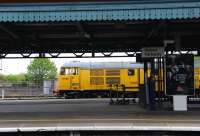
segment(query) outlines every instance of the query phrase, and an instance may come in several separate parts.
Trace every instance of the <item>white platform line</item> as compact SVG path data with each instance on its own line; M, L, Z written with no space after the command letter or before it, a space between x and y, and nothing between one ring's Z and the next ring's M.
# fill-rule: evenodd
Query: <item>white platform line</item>
M97 125L79 126L65 126L47 127L14 127L0 128L0 132L19 132L17 131L24 132L28 132L45 131L103 131L107 130L112 131L200 131L200 127L194 126L173 126L165 125L161 126L159 125L155 126L145 125L135 126L132 124L133 125L120 126L122 125L116 126L111 126L107 125L105 126Z
M190 122L197 123L199 122L200 124L200 119L165 119L151 118L132 119L131 118L129 119L130 118L120 119L115 118L111 119L110 118L106 119L108 118L102 119L88 118L84 118L82 119L33 119L35 120L29 119L15 119L17 120L13 119L9 120L5 119L6 120L2 119L1 118L0 122L27 122L25 123L30 122L67 122L65 123L72 121L80 121L80 123L85 123L86 120L86 122L95 121L107 121L105 122L114 121L141 121L148 121L148 123L153 122L151 123L157 122L161 123L172 122L178 123L187 122L185 123ZM130 122L126 122L128 123Z

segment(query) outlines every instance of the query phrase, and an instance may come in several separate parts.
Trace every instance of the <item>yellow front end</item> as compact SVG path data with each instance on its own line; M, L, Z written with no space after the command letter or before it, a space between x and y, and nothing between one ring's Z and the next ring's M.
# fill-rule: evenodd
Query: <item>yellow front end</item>
M61 95L67 91L78 90L82 89L79 87L81 87L80 84L80 75L79 68L63 68L62 66L60 73L59 78L58 76L57 88L55 93L57 94L55 95Z

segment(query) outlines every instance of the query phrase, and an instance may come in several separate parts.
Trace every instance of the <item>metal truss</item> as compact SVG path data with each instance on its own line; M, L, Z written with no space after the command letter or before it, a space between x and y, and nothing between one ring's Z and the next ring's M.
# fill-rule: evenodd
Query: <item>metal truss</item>
M11 54L0 54L0 59L3 58L12 58L10 59L19 58L96 58L113 57L136 57L136 55L141 53L142 52L138 52L132 51L134 52L96 52L84 53L86 52L79 53L81 52L75 53L77 52L71 53L27 53L21 54L23 53ZM164 54L194 54L196 56L200 56L200 51L196 51L191 50L187 51L168 51Z
M170 55L175 54L179 55L188 54L193 54L199 56L200 56L200 52L198 51L168 51L167 54L172 54Z
M112 57L136 57L136 55L137 53L141 53L142 52L97 52L93 53L95 52L89 53L77 53L73 52L75 53L33 53L19 54L21 53L15 54L0 54L0 58L13 58L11 59L18 58L95 58Z

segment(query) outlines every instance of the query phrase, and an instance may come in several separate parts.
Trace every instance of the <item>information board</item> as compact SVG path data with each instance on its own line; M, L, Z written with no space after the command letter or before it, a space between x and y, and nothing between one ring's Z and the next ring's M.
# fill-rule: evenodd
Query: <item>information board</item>
M183 55L171 55L166 57L166 95L194 95L194 56L190 54L185 54Z
M142 48L142 58L155 58L164 57L164 48L162 47L144 47L146 48Z

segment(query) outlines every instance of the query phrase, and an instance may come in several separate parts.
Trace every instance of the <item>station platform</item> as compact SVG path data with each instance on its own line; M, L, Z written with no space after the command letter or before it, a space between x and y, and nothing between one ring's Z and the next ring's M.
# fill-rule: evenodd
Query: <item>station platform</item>
M109 105L109 99L103 99L61 100L55 99L53 100L4 100L0 101L0 132L24 132L47 131L103 131L107 130L114 131L200 131L200 107L197 105L191 106L187 112L175 112L168 109L162 109L154 111L149 111L142 108L137 104L132 103L128 105Z

